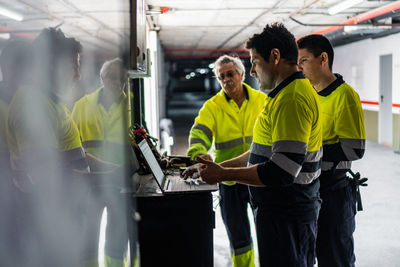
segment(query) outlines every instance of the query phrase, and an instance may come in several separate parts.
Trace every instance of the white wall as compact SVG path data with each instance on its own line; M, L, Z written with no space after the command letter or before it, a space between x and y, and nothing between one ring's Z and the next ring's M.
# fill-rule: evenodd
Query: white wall
M392 88L393 88L392 103L400 104L400 33L385 37L377 39L369 39L334 48L335 52L335 57L333 67L333 71L342 74L345 80L359 93L361 100L379 102L379 56L387 54L393 54L393 75ZM363 104L364 109L378 110L378 106L374 105L367 105ZM394 113L400 113L400 108L393 108Z

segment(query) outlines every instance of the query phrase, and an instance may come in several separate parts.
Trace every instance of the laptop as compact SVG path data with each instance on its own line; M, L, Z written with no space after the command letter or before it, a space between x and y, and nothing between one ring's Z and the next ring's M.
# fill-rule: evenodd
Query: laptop
M164 194L173 193L189 193L210 191L214 191L218 190L218 185L210 185L203 182L201 183L188 183L183 179L181 177L179 171L171 174L165 174L161 168L152 151L150 147L144 138L138 145L140 150L148 165L154 177L156 183L160 189Z

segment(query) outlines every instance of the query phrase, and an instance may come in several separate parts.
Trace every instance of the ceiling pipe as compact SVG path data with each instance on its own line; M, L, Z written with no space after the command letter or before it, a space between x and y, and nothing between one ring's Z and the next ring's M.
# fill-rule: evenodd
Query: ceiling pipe
M4 33L8 33L13 36L16 36L31 40L33 40L36 36L29 34L21 32L12 32L14 31L6 27L0 26L0 32Z
M372 23L367 23L349 24L345 26L367 26L382 27L386 27L390 26L392 27L396 27L400 26L400 23L392 23L388 24L384 23L370 22ZM324 24L304 23L298 20L293 18L294 17L289 17L290 19L299 24L303 26L312 26L316 27L323 26L341 26L344 24Z
M212 55L167 55L165 56L169 59L213 59L220 58L218 57L225 55L223 54L214 54ZM251 57L250 56L249 54L243 55L245 54L238 55L239 58L243 58L247 59Z
M352 18L342 22L338 25L343 25L341 26L331 26L314 32L309 34L325 34L334 31L339 30L343 28L347 25L358 24L361 22L380 16L386 14L395 10L400 9L400 0L395 2L387 5L367 12L356 16Z
M233 49L220 49L216 48L218 49L167 49L166 48L165 53L183 53L196 52L205 53L222 52L235 52L239 53L248 52L248 50L246 49L241 48Z

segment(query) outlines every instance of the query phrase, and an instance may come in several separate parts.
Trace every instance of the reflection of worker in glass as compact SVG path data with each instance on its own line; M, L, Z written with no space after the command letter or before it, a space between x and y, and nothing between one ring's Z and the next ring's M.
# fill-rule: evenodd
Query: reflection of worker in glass
M123 85L126 75L126 71L121 60L117 58L112 60L105 62L101 68L100 75L103 86L98 89L94 92L85 96L76 102L72 114L72 116L77 125L81 135L82 141L85 151L92 154L99 159L111 162L119 165L128 161L129 147L126 128L124 124L126 116L127 101L125 93L123 91ZM105 250L105 266L123 266L124 254L127 248L126 201L120 193L118 188L109 187L103 187L92 188L92 198L88 213L88 218L89 224L86 232L87 236L85 252L85 259L88 266L98 266L98 245L101 216L105 207L107 207L107 220Z
M14 94L23 84L30 56L30 47L29 43L21 40L14 40L6 43L1 52L0 59L0 63L2 76L2 80L0 84L0 215L0 235L2 240L0 243L0 257L2 264L9 266L15 266L15 261L19 256L15 251L19 250L18 245L18 237L22 236L16 220L16 215L22 215L17 212L15 199L17 192L16 188L13 184L8 147L6 137L6 122L10 103Z
M31 193L30 201L25 203L26 208L32 215L29 222L32 226L31 237L26 237L25 250L21 252L21 258L27 259L26 266L78 266L81 242L79 236L81 229L79 211L82 207L81 197L85 188L72 174L74 170L88 171L88 166L77 128L61 100L68 90L80 76L79 69L79 58L82 47L79 42L72 38L66 38L60 29L49 28L42 31L32 44L33 58L33 65L30 69L32 75L28 86L17 91L10 105L8 120L7 138L11 156L13 171L21 179L25 179L25 190Z
M220 162L234 158L249 150L252 141L254 124L258 114L262 111L267 95L253 89L243 82L245 75L245 69L240 59L226 55L219 58L215 63L214 71L222 88L220 92L205 103L196 118L189 137L190 146L187 154L193 158L212 159L208 153L213 141L215 144L215 162ZM244 267L254 266L254 252L247 210L250 199L247 185L243 185L232 182L224 182L219 184L221 212L230 242L233 266ZM185 176L189 176L190 170L185 172Z

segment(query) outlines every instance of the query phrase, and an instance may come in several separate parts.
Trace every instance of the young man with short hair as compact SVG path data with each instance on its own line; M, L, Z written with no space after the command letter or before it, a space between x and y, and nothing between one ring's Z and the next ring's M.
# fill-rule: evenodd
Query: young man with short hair
M299 54L299 67L318 93L322 109L323 137L323 146L322 171L319 179L321 184L320 195L323 201L318 221L318 230L316 248L318 264L321 267L341 267L354 266L355 262L353 234L355 226L356 201L357 201L355 181L348 178L346 174L351 168L351 162L363 157L365 149L365 139L364 118L359 96L352 87L346 83L341 75L332 73L332 67L334 55L333 49L328 39L321 35L309 35L298 40Z

